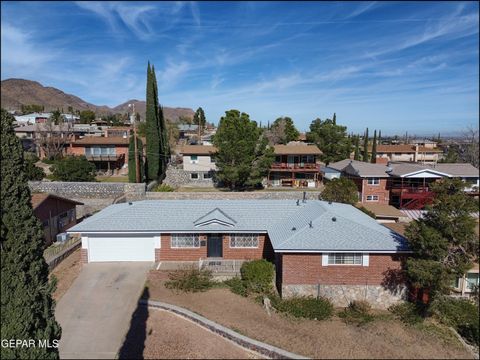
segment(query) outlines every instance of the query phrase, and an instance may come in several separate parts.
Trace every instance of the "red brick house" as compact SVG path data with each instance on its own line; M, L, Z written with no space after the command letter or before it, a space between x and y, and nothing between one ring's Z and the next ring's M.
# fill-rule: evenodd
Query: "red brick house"
M39 220L44 228L45 246L47 246L56 241L56 235L64 232L77 223L76 218L76 205L83 205L83 203L75 201L54 195L45 193L33 193L31 197L31 201L34 214Z
M164 201L144 201L112 205L70 229L70 233L80 233L82 240L82 256L84 262L135 261L149 261L158 263L159 268L167 269L187 265L198 267L220 266L224 272L229 269L235 271L243 261L265 258L275 263L278 289L282 296L305 295L320 295L329 297L338 305L346 305L350 300L365 299L371 302L377 307L386 307L403 299L407 290L402 282L393 282L402 266L403 259L409 252L405 239L400 235L381 225L364 213L350 205L318 201L268 200L168 200Z

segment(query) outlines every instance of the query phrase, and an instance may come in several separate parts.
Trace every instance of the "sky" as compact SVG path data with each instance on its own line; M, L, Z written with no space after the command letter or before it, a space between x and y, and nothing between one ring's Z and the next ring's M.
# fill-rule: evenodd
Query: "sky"
M471 126L479 128L479 2L21 2L1 1L1 79L18 78L33 80L75 95L93 104L115 106L130 99L145 99L147 61L154 63L159 89L159 101L164 106L175 107L204 108L208 121L216 123L227 110L236 109L249 114L251 119L264 124L281 116L290 116L301 131L307 131L312 120L330 118L336 113L337 123L347 126L348 132L363 133L365 128L382 130L382 134L450 134Z

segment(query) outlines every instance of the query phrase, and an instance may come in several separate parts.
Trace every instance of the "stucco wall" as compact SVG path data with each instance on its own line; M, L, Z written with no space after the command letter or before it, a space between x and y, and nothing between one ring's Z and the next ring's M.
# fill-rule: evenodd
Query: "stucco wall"
M185 171L196 172L207 172L211 170L216 170L216 168L215 163L211 163L211 156L209 155L198 155L196 160L194 164L193 162L192 164L191 155L184 155L183 158L183 168Z

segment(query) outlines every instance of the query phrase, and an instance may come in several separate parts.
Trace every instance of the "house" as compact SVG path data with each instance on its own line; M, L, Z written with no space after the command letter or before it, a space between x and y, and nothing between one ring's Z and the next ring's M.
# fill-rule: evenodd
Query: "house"
M54 195L45 193L33 193L31 196L31 202L34 214L42 224L44 230L45 244L46 247L56 241L57 234L62 233L77 223L76 218L76 205L83 205L83 203Z
M183 145L178 151L182 158L183 169L186 174L188 182L192 184L208 183L213 187L213 175L216 170L215 159L215 154L217 151L217 147L206 145Z
M376 154L376 159L385 159L389 161L414 162L425 163L434 163L438 162L440 153L441 155L443 151L435 147L414 145L377 145ZM371 157L372 148L370 145L368 151Z
M409 144L413 145L417 145L421 147L430 148L430 149L437 148L437 142L427 139L411 139L409 142Z
M320 165L318 162L318 156L323 154L316 145L312 145L299 142L294 142L286 145L274 145L274 149L275 159L268 172L267 183L272 186L307 187L317 187L320 179Z
M186 139L188 140L195 136L199 136L199 132L198 125L188 124L180 124L178 125L179 135L179 139Z
M86 136L80 139L75 139L70 142L66 152L69 155L84 156L95 165L98 171L119 172L119 170L128 166L128 161L129 137L112 137L90 136Z
M52 113L32 113L30 114L15 116L15 120L19 123L30 124L43 123L47 121L52 115Z
M452 289L453 294L457 296L466 297L471 296L474 292L474 288L479 286L479 264L477 263L465 274L461 277L457 277L454 282Z
M386 204L370 203L365 203L360 205L364 207L364 208L373 213L377 222L382 223L397 223L400 221L406 221L406 216L400 211L394 207L390 205Z
M60 125L39 123L34 125L27 125L19 126L14 128L15 133L20 139L24 148L36 153L37 156L41 159L45 158L46 155L43 147L52 147L59 148L61 153L65 154L67 145L70 139L74 136L72 124L64 123Z
M220 266L249 260L265 258L275 263L278 289L283 297L298 295L319 295L331 298L336 305L347 305L350 300L365 299L375 306L384 308L405 298L406 288L402 281L392 282L410 251L405 238L383 226L370 217L351 205L313 200L156 200L114 204L104 209L70 229L68 233L79 233L82 239L82 262L143 261L159 262L159 268L171 268L174 264L181 267L189 264L198 267Z
M342 176L349 178L356 184L358 191L358 198L361 203L375 203L388 205L390 200L390 194L388 180L390 176L386 171L387 167L384 165L368 163L355 160L346 159L338 162L329 164L328 168L333 169L342 173Z

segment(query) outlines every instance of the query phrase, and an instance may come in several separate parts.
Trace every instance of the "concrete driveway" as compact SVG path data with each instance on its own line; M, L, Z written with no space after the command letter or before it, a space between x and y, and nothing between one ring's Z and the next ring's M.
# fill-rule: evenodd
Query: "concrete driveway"
M152 267L153 263L137 262L118 262L114 263L94 263L86 264L72 286L57 304L55 315L62 328L62 336L59 346L60 358L114 358L122 345L125 336L130 326L131 317L137 306L137 302L143 290L148 270Z

